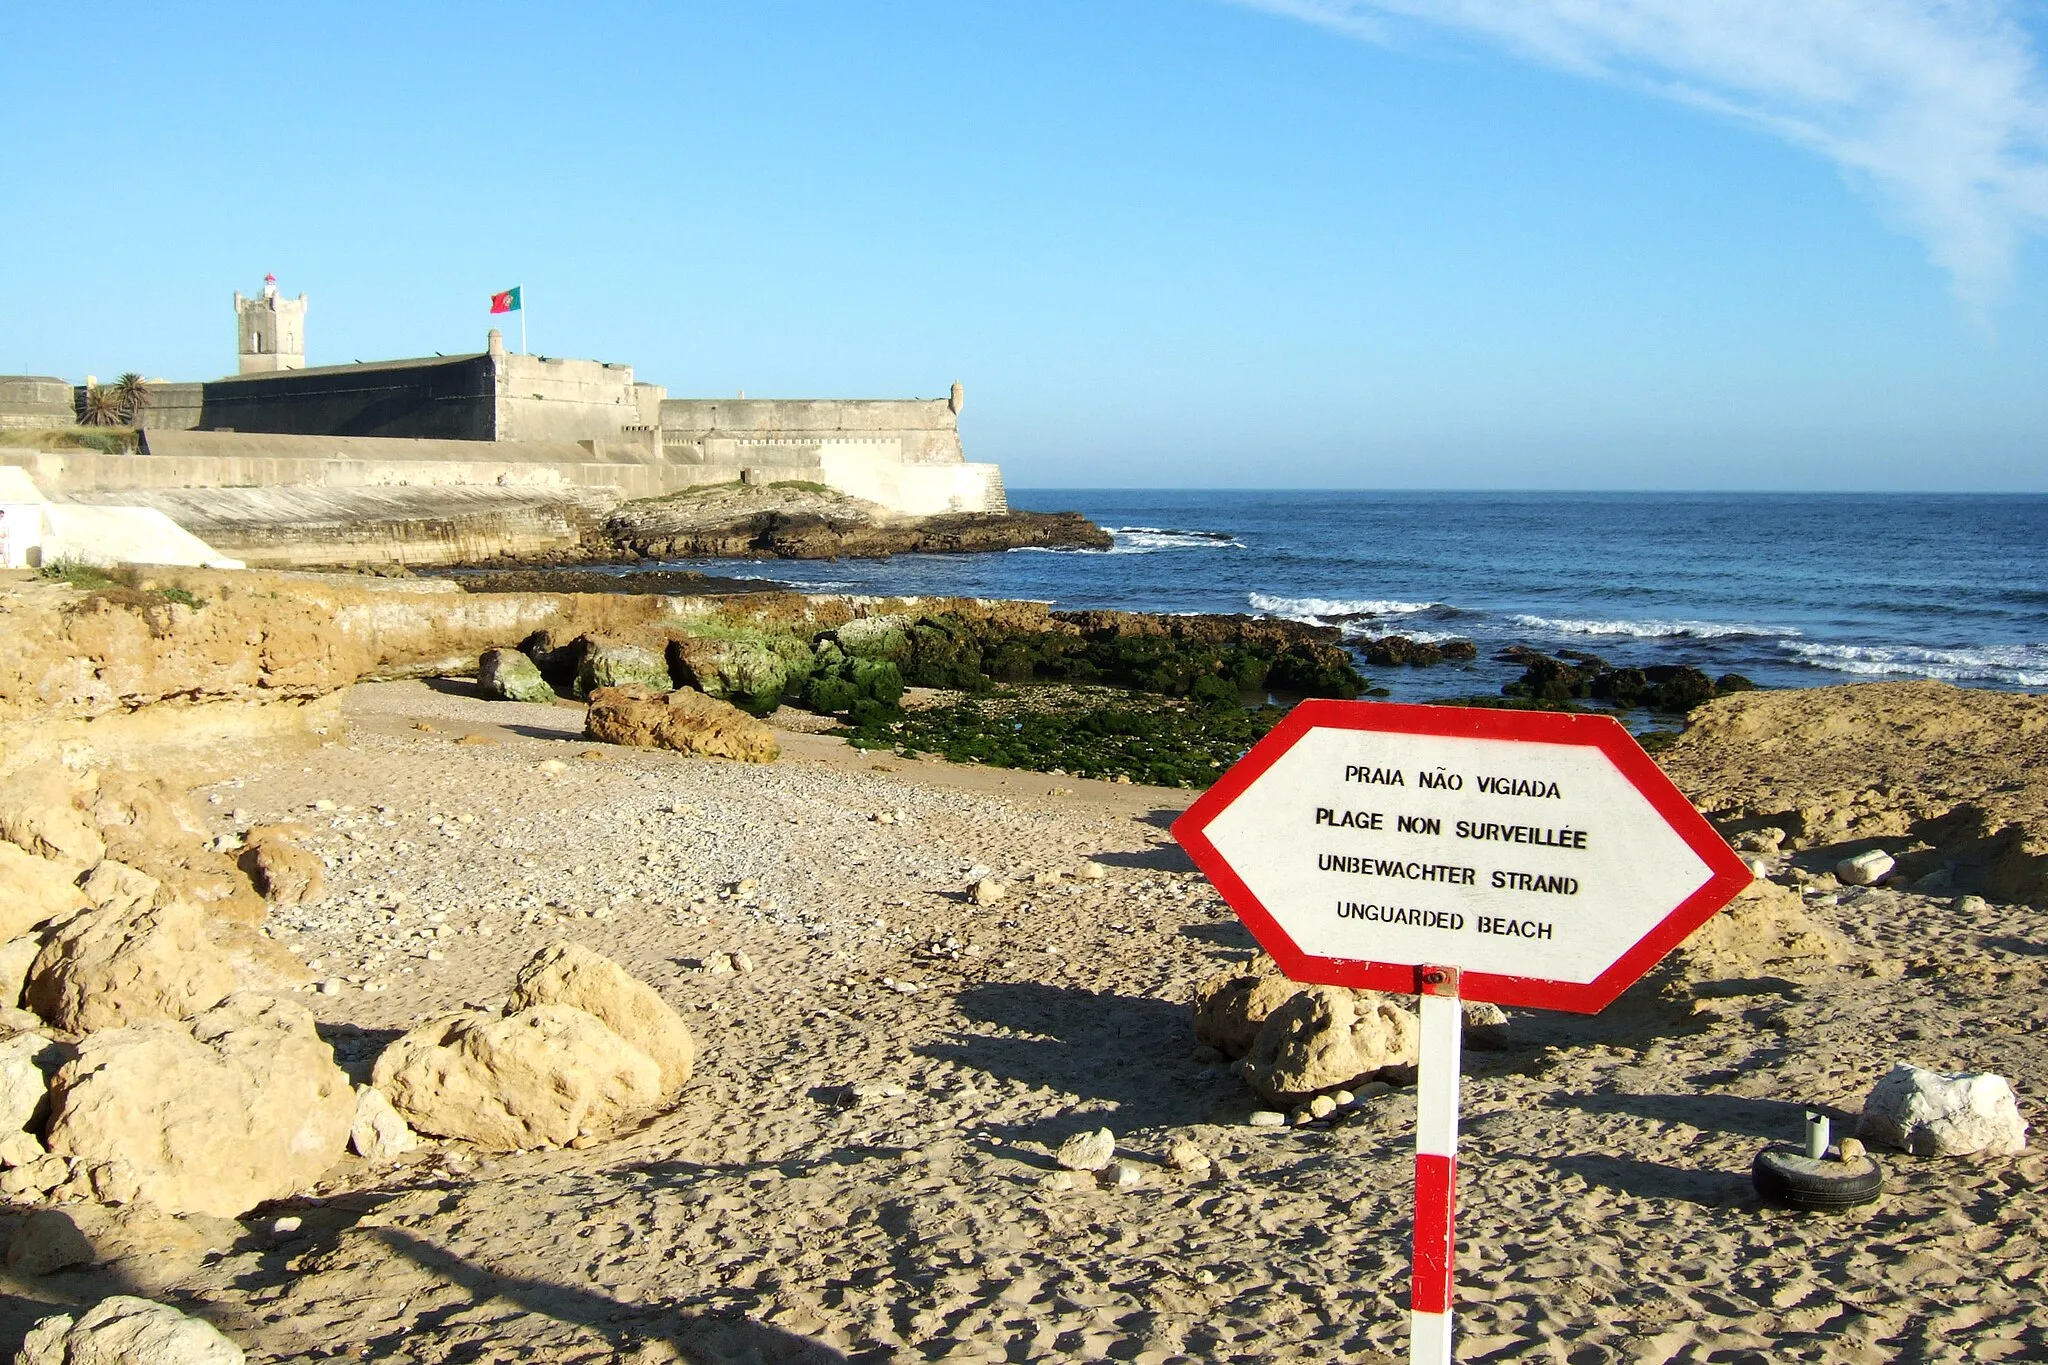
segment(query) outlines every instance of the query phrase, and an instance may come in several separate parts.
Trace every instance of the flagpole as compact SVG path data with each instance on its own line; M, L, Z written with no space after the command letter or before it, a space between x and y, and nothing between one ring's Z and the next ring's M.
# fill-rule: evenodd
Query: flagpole
M523 287L520 293L521 337L522 341L521 350L522 354L527 354L527 335L523 291Z

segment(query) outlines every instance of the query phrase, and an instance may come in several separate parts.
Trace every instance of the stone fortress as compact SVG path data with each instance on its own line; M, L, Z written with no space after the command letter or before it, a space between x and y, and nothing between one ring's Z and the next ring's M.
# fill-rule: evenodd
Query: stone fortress
M258 296L235 295L239 372L203 383L153 383L136 454L0 447L0 463L22 466L54 497L103 495L118 490L443 487L612 490L627 498L660 496L704 484L814 482L908 516L1004 512L1008 508L998 467L966 461L958 430L962 386L941 399L676 399L663 386L636 381L631 365L508 352L495 328L479 353L307 368L305 295L284 299L268 276ZM69 427L77 422L84 390L47 376L0 376L0 430Z

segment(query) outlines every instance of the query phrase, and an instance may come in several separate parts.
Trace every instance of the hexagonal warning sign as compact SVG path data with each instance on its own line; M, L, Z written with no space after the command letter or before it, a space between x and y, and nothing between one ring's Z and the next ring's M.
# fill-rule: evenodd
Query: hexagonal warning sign
M1618 722L1607 716L1311 700L1300 705L1176 821L1172 832L1285 972L1299 981L1413 992L1421 965L1458 967L1464 998L1590 1013L1603 1008L1749 883L1753 875Z

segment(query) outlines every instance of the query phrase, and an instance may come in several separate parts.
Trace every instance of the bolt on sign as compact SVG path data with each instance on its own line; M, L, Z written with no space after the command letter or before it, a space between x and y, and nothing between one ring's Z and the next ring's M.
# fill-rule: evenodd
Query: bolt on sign
M1452 1230L1462 999L1596 1014L1749 884L1753 874L1622 727L1607 716L1309 700L1296 708L1176 821L1172 832L1286 975L1301 982L1417 994L1421 1023L1412 1361L1438 1365L1451 1359Z

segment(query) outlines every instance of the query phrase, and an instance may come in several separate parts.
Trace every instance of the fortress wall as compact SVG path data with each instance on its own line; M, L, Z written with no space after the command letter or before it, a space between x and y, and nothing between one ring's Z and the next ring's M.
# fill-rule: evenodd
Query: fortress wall
M625 497L657 496L704 480L674 478L672 468L649 458L637 446L591 448L573 443L513 443L271 435L255 433L160 431L145 429L141 455L110 455L78 451L0 451L0 462L26 467L46 493L61 494L124 489L280 487L365 488L402 486L615 489Z
M828 442L818 448L824 483L843 492L878 503L907 515L924 516L969 512L998 512L1007 510L999 473L994 464L908 464L897 461L876 459L871 448L859 443Z
M491 356L475 355L296 370L231 377L205 384L201 426L217 430L286 434L489 440L496 436Z
M73 386L63 379L43 376L0 376L0 430L28 430L65 428L76 424Z
M147 428L190 430L200 426L203 418L205 384L200 383L153 383L149 386L150 402L142 415L141 424Z
M618 438L630 427L642 426L641 403L630 366L591 361L508 354L496 356L494 437L507 441L550 441Z
M913 463L963 463L965 458L958 434L957 417L945 399L670 399L660 404L664 443L702 443L714 439L799 439L887 438L901 441L901 459Z

